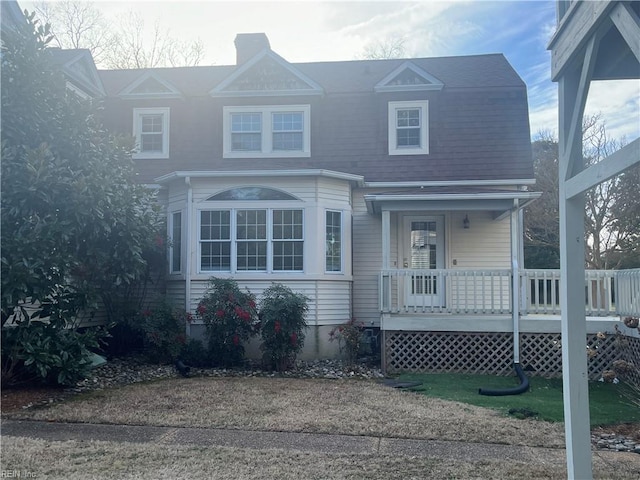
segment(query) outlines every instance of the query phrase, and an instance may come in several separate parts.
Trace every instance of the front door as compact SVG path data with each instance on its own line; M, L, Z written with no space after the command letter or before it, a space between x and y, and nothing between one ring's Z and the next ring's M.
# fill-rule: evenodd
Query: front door
M404 220L404 228L405 246L403 264L404 268L409 269L409 273L405 278L405 289L407 297L407 305L414 306L421 306L440 307L444 306L444 277L428 270L444 269L444 216L406 216Z

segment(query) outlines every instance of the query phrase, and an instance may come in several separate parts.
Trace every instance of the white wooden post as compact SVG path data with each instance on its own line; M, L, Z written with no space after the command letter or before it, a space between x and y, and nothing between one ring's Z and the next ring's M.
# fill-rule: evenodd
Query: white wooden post
M510 217L511 223L511 252L512 274L512 314L513 326L514 350L513 363L520 363L519 338L519 304L520 282L520 263L519 265L520 250L519 246L520 240L519 204L516 198Z
M382 269L386 270L390 268L390 240L391 236L390 229L390 212L387 210L382 210L382 239L381 243L382 251Z
M585 105L602 37L613 24L625 41L630 51L640 63L640 19L628 2L569 2L561 0L558 4L558 30L552 42L552 77L559 82L559 177L561 284L560 292L565 426L568 479L592 479L586 345L585 293L584 287L585 271L584 192L640 162L640 139L636 140L630 145L592 167L585 169L582 154L582 123ZM612 53L610 44L602 47L609 50L600 55L604 61ZM569 8L575 9L573 17L564 18ZM615 74L608 75L604 69L605 79L617 79ZM574 35L565 39L572 27ZM576 27L591 26L578 31ZM617 45L616 56L620 53Z
M584 192L569 198L566 193L566 180L585 168L582 154L582 121L595 55L595 40L593 37L587 48L583 66L567 72L559 81L559 184L561 276L560 283L561 328L563 368L563 388L565 435L568 479L592 480L587 360L586 353L586 327L584 287L585 269L585 234L584 223L585 207Z

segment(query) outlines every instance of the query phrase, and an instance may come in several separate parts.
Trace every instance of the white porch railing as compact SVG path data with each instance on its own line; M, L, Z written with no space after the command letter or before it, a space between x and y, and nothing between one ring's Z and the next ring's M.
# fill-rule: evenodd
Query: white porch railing
M380 279L380 287L381 311L385 313L445 313L468 314L508 314L511 310L511 270L447 270L441 269L423 270L399 269L382 271Z
M511 290L511 270L422 270L398 269L381 271L379 282L380 311L384 313L413 314L475 314L484 315L512 313ZM590 270L585 272L585 313L590 316L640 315L640 269L616 271L598 271ZM520 314L560 314L560 270L521 270L520 275L521 290L519 302Z
M616 271L616 281L615 285L616 299L616 310L618 315L625 316L640 316L640 269L623 270Z

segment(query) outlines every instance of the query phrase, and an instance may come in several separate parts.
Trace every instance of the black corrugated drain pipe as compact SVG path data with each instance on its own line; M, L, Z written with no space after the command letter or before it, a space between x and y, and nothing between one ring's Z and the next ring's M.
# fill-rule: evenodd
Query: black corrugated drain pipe
M526 392L529 388L529 380L524 373L522 368L519 363L514 363L514 368L517 375L520 381L521 382L519 386L513 388L499 389L493 389L479 388L479 395L496 396L517 395Z

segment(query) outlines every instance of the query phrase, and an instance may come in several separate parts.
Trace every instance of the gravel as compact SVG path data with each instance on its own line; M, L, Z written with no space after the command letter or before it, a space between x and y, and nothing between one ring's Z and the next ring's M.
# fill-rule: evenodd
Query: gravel
M367 379L381 379L385 377L379 368L374 366L367 360L351 366L339 360L317 360L309 362L298 361L293 369L282 372L265 371L251 364L244 368L216 368L190 369L189 376L196 377L257 377L310 378L342 379L346 378ZM67 389L68 393L77 393L93 390L99 390L133 383L178 377L179 374L173 365L148 364L142 356L130 356L132 357L116 358L93 370L91 376L80 382L74 387Z

